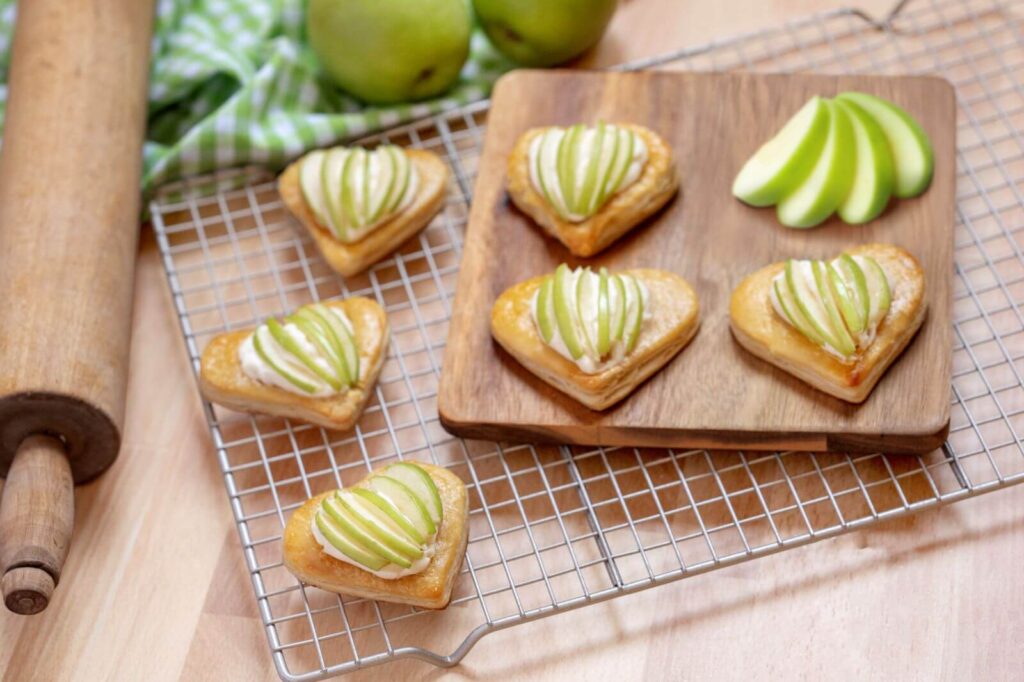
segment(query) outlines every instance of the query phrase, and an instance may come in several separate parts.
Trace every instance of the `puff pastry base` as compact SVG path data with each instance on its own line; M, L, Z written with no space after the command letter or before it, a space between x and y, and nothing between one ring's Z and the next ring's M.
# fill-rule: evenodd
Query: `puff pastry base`
M381 369L390 333L386 313L376 302L361 296L340 301L331 301L324 304L342 309L355 327L362 376L359 382L345 393L325 398L303 396L250 378L243 370L239 358L239 348L253 330L234 331L214 336L204 350L201 358L200 387L205 397L213 402L238 411L268 414L307 421L327 428L343 430L352 427L364 409Z
M278 178L278 191L285 205L310 233L328 264L342 276L351 276L363 271L395 250L429 223L443 205L449 174L448 166L435 154L423 150L405 149L417 169L420 183L413 202L357 241L349 244L338 241L328 227L319 222L304 200L299 182L299 160L290 164Z
M330 491L309 500L293 513L285 528L283 540L283 556L286 567L302 582L332 592L377 600L406 604L429 609L442 609L448 605L467 545L468 535L468 504L465 486L457 476L448 470L420 462L415 462L432 477L440 493L443 509L443 520L437 535L435 554L425 570L420 573L392 580L383 579L355 566L338 560L324 552L313 536L310 525L321 501Z
M650 294L652 318L646 321L636 347L618 363L594 374L583 373L578 367L545 344L536 329L531 310L531 302L544 277L536 277L513 286L502 293L492 308L491 321L492 335L502 347L531 372L552 386L593 410L603 410L620 401L675 356L694 337L699 325L699 305L696 294L688 282L675 274L653 269L634 269L626 272L639 278L647 287Z
M562 219L542 195L535 190L530 179L529 166L529 148L533 139L544 132L547 128L531 128L519 138L509 158L507 171L509 196L518 208L529 216L546 232L560 241L577 257L589 257L601 251L638 224L664 206L675 194L679 186L679 178L671 148L665 140L649 129L633 124L616 124L634 131L643 139L648 149L648 160L639 178L627 188L614 196L593 215L579 223L573 223Z
M885 371L907 346L924 321L926 314L924 273L918 261L905 249L885 244L872 244L850 248L846 253L872 256L879 264L889 279L892 298L889 312L878 328L875 340L852 364L843 363L815 344L778 316L771 305L770 296L771 281L785 267L785 263L775 263L753 273L740 282L732 294L730 312L731 329L737 341L750 352L824 392L848 402L859 403L866 399Z

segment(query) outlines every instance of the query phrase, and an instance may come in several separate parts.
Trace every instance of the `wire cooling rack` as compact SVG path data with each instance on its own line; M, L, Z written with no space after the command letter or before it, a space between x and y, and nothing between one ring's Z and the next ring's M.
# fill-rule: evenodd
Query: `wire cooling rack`
M436 390L487 106L479 103L366 139L432 149L449 162L455 178L443 211L419 237L363 275L343 279L332 272L284 210L267 171L249 168L165 187L150 207L190 359L198 372L200 351L213 334L245 327L313 300L365 294L386 307L394 334L374 397L353 433L341 433L271 417L244 415L204 404L274 663L284 679L315 679L403 657L416 657L441 666L456 664L484 633L811 542L885 519L1024 481L1024 313L1024 182L1024 33L1020 9L982 0L918 0L903 3L882 23L854 10L832 12L630 66L663 68L940 74L955 84L959 103L954 376L951 432L945 448L921 457L544 447L464 441L449 436L437 421ZM359 480L370 469L406 457L446 465L466 481L471 502L469 547L450 608L440 613L340 596L300 585L282 566L280 538L287 515L311 495Z

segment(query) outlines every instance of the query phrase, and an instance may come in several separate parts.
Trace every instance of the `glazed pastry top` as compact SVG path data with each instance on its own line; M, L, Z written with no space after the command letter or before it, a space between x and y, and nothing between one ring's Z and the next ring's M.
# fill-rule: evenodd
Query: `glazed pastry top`
M593 215L613 196L629 186L639 178L647 161L648 150L641 136L629 128L603 123L593 126L575 125L568 128L550 127L535 137L529 147L529 163L531 184L562 218L570 222L581 222Z
M394 145L383 145L371 151L356 147L338 147L326 150L316 150L306 155L300 162L300 185L304 199L320 223L328 228L334 237L344 243L352 243L360 239L411 203L415 197L419 182L416 167L404 150Z
M603 267L597 273L588 268L571 269L564 264L544 280L534 296L531 309L537 332L546 345L573 363L583 372L589 374L597 373L620 361L634 348L646 322L651 316L649 292L641 280L629 273L611 274Z
M841 361L853 362L859 354L872 343L879 325L887 315L891 301L890 283L884 270L871 256L843 254L832 261L802 260L789 260L785 267L773 280L770 295L773 308L778 315L807 338Z
M239 347L239 358L243 372L252 379L299 395L322 398L342 393L358 382L360 377L360 363L354 327L343 311L335 306L310 303L281 321L271 318L257 328Z

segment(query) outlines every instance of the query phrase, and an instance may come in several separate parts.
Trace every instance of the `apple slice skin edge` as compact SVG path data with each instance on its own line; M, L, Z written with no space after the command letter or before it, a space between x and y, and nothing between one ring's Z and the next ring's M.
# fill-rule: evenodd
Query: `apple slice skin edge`
M846 112L852 125L855 141L856 157L853 182L848 195L838 207L837 212L842 220L849 224L863 224L875 219L885 210L891 198L895 185L895 171L892 155L887 138L874 119L857 104L849 100L837 99L836 104ZM870 182L870 200L862 205L854 205L854 201L858 200L862 182ZM872 164L867 171L863 166L866 161ZM870 177L863 175L870 172ZM870 152L866 157L864 151Z
M922 194L930 185L934 171L934 151L928 136L917 120L906 111L892 102L870 94L858 92L844 92L837 96L838 100L852 102L859 106L875 119L889 141L894 161L895 172L894 195L900 199L912 198ZM907 148L915 155L922 166L917 173L913 173L907 168L908 160L898 152L899 142L911 144ZM895 132L894 128L886 124L890 116L902 123L903 133Z

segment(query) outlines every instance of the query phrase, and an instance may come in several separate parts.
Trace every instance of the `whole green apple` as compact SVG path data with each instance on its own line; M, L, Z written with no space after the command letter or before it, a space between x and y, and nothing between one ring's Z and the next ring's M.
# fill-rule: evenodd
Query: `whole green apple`
M310 44L328 75L341 87L362 100L372 103L384 104L428 98L446 91L456 80L468 56L471 27L471 16L465 0L309 0L307 26Z
M523 65L539 67L556 65L577 56L595 44L602 36L616 9L616 0L473 0L477 17L492 43L506 56Z

